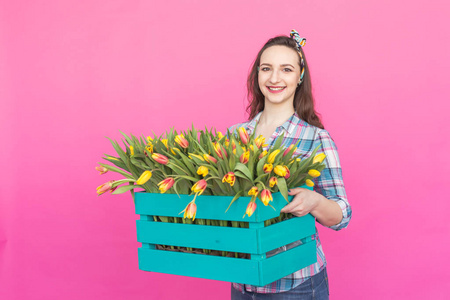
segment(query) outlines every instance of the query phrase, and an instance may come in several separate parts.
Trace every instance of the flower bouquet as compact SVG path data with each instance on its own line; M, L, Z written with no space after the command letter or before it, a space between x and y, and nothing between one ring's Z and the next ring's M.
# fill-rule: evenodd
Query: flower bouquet
M319 176L324 167L324 154L316 154L318 146L308 158L300 159L301 154L294 155L296 145L282 146L283 137L278 138L274 145L268 149L263 136L249 135L243 127L225 136L219 132L204 130L198 131L194 128L178 133L173 129L161 136L146 137L124 136L123 148L115 141L110 140L118 155L105 155L104 159L114 165L102 164L96 168L102 174L108 171L117 172L126 178L120 180L110 181L96 188L99 195L109 192L116 194L131 191L135 202L136 212L142 216L137 222L138 240L143 245L139 250L139 267L144 270L259 285L264 285L289 274L316 261L315 244L310 238L315 232L315 220L310 214L300 218L278 212L292 199L287 189L300 186L311 189L314 184L313 179ZM300 245L288 251L269 257L265 253L296 241L301 241ZM144 191L135 191L138 187Z

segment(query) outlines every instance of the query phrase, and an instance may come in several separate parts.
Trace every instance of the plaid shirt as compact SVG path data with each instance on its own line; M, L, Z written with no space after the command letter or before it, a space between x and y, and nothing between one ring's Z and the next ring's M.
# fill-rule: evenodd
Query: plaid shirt
M269 144L265 150L273 145L279 136L284 132L283 146L287 147L293 143L297 145L297 149L294 155L301 154L301 159L309 157L314 149L320 144L322 144L317 153L326 153L325 163L327 167L321 172L321 176L314 179L315 185L315 191L329 199L337 202L341 208L343 217L341 223L327 227L337 231L347 227L351 217L352 211L347 199L343 181L341 168L336 145L326 130L313 126L302 120L301 120L295 112L287 121L276 129L274 133L266 143ZM263 287L233 283L233 287L241 292L244 289L250 292L265 293L277 293L287 291L296 287L311 277L324 269L326 262L316 227L316 233L311 238L316 241L317 255L317 262ZM230 132L234 132L238 127L245 127L249 134L253 133L261 115L261 111L250 121L234 125L230 128Z

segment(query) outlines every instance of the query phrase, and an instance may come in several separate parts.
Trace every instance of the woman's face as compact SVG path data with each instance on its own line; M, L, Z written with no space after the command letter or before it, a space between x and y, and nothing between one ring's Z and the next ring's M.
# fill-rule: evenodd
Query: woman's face
M293 101L296 89L300 76L299 55L296 51L284 46L271 46L262 53L260 61L258 77L259 87L265 97L265 101L268 101L274 104L279 104L289 102L293 105Z

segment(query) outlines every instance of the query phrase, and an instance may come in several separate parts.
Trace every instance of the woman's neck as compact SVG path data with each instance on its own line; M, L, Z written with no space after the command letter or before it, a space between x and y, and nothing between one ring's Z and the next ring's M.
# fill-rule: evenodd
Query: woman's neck
M265 102L265 107L259 119L259 124L264 126L264 127L268 126L272 127L275 126L277 127L281 125L294 114L295 111L293 107L292 103L285 103L288 105L280 104L274 104Z

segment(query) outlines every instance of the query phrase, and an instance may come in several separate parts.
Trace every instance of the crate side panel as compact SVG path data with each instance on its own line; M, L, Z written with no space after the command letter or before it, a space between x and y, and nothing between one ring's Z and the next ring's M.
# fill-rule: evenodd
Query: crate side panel
M316 245L316 241L312 241L296 247L284 252L280 253L261 262L262 285L267 285L283 277L293 273L312 264L317 262Z
M256 229L212 226L189 224L168 223L158 222L151 222L136 220L137 228L138 242L144 243L168 245L206 249L227 251L231 252L252 253L257 253Z
M269 207L266 207L259 201L255 211L251 217L246 216L243 218L247 206L252 197L241 197L233 203L227 212L225 213L233 197L231 196L219 196L201 195L196 198L197 209L196 218L201 219L226 220L233 221L259 222L274 218L279 216L281 210L287 203L280 193L273 193L273 200L271 203L275 210ZM161 194L153 193L135 192L135 210L137 214L178 217L183 216L179 213L186 208L188 203L194 199L194 195ZM293 200L293 196L289 196L289 201ZM303 188L313 189L304 185Z
M267 252L274 249L288 244L306 237L314 235L316 233L315 222L315 218L309 214L302 217L296 217L274 224L270 226L259 229L259 233L261 244L261 252Z
M247 205L251 198L249 197L241 197L240 201L235 201L228 211L225 213L233 197L227 196L215 196L201 195L196 198L197 211L196 214L196 219L226 220L233 221L239 221L254 222L256 219L256 213L251 217L243 218ZM180 212L184 210L188 203L192 201L194 197L193 195L184 195L168 194L147 193L137 192L135 194L136 214L163 216L180 217L184 216Z
M186 276L209 279L255 285L259 284L259 267L257 262L246 259L240 259L207 255L178 252L155 250L140 248L138 249L139 265L139 269L147 271Z

